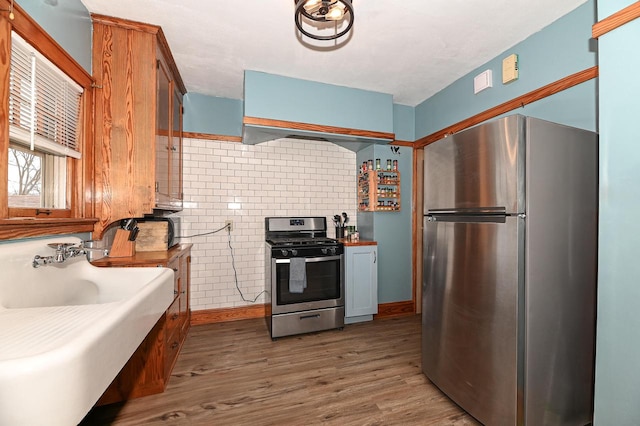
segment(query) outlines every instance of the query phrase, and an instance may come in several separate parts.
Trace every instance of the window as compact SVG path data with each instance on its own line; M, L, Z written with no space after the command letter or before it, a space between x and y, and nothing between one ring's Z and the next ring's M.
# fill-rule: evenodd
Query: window
M19 146L10 146L9 151L8 194L9 205L15 207L25 207L38 208L44 206L41 198L42 190L43 154L27 150Z
M82 154L77 150L79 138L79 125L82 88L73 81L19 36L12 32L12 40L9 94L9 128L10 140L8 166L8 208L69 209L69 198L67 194L67 157L79 159Z
M0 101L5 106L3 119L0 123L0 240L59 234L91 232L97 219L93 218L95 202L93 188L94 172L93 163L92 102L94 81L90 74L80 65L18 5L13 4L14 20L9 20L6 14L0 14L0 51L11 52L11 60L0 61L0 80L6 85L0 88Z

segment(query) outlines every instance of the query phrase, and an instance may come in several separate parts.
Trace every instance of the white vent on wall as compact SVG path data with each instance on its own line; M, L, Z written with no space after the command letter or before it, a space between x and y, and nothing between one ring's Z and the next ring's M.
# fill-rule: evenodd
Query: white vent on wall
M474 95L485 89L492 87L492 70L486 70L474 78Z

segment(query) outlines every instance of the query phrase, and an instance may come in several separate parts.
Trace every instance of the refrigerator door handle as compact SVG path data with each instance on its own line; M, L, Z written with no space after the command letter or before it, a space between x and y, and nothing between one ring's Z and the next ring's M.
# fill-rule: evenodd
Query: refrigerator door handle
M505 223L508 216L503 214L481 214L473 215L465 214L467 215L459 214L431 214L426 216L428 222L455 222L478 223L482 222L491 223Z

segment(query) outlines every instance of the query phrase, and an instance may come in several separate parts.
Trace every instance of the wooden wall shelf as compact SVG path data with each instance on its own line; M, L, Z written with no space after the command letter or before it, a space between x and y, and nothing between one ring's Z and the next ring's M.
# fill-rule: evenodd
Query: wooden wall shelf
M399 171L395 170L368 170L358 175L358 207L359 211L367 211L376 212L381 211L396 212L401 210L401 176Z

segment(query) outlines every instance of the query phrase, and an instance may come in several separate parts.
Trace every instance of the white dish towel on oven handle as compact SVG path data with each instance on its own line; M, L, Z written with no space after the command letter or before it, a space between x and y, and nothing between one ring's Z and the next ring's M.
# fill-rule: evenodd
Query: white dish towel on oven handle
M289 293L303 293L307 286L306 271L306 262L304 257L300 258L290 258L289 285Z

